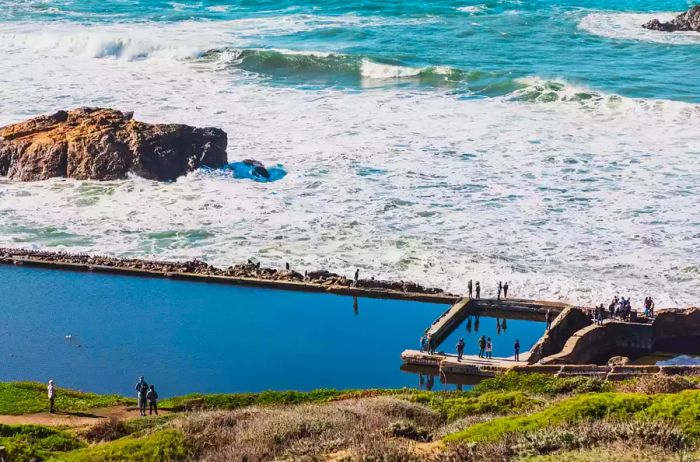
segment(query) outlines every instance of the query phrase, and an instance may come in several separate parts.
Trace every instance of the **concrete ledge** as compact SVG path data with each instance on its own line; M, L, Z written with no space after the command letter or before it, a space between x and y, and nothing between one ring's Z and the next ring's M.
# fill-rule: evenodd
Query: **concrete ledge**
M392 299L443 304L450 304L456 302L460 297L447 294L434 294L411 292L404 292L386 289L351 287L328 285L312 282L303 282L279 280L256 278L249 278L175 271L157 271L139 268L134 268L118 266L109 266L58 261L50 261L37 259L13 257L14 258L0 258L0 264L22 265L64 270L101 273L143 277L164 278L191 281L276 289L312 292L324 292L339 295L355 296L366 298Z

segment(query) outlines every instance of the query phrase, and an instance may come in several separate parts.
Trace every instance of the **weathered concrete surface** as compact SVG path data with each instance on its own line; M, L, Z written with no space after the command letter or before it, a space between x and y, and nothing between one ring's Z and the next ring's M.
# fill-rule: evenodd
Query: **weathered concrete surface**
M574 364L536 364L530 365L522 361L517 362L510 358L499 358L487 359L474 356L464 356L461 362L453 355L436 354L432 355L414 350L405 350L401 356L405 366L419 368L423 372L429 372L459 376L479 377L486 378L509 372L549 374L561 377L583 377L596 378L602 380L624 380L640 376L661 374L666 375L700 375L700 366L635 366L629 365L621 366Z
M545 357L541 360L541 364L589 364L608 354L612 356L618 353L631 351L640 352L649 352L653 351L654 344L652 326L648 324L613 321L609 321L601 325L590 325L574 333L567 341L559 353Z
M567 307L553 321L551 327L530 350L528 361L531 364L537 363L544 358L561 352L567 342L574 333L592 324L591 320L587 313L582 309L577 307Z
M369 298L378 298L417 301L444 304L453 304L459 297L443 293L416 293L384 289L353 287L336 284L335 279L327 280L297 280L290 277L274 279L239 276L231 276L231 271L218 269L201 262L159 262L136 260L123 260L106 257L94 257L83 255L62 254L59 258L47 257L22 250L0 249L0 264L23 265L75 271L87 271L145 277L181 279L202 282L270 288L311 292L320 292ZM97 264L92 262L110 263L108 264ZM284 276L285 272L279 272Z
M474 302L472 299L462 298L447 310L441 314L439 318L434 321L425 334L430 336L433 345L438 345L467 317L474 306Z

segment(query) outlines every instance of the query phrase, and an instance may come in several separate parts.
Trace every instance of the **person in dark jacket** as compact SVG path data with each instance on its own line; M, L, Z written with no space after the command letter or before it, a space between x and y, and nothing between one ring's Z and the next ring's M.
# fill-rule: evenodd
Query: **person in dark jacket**
M514 347L515 357L515 361L519 361L520 343L518 339L516 339L515 342Z
M149 415L153 414L158 415L158 411L157 406L158 395L154 388L154 385L150 385L150 387L146 395L146 398L148 402L149 408Z
M464 351L465 343L463 339L464 338L460 338L456 346L457 351L458 355L458 361L461 361Z
M508 282L505 282L503 286L503 297L506 298L507 298L508 290Z
M467 289L468 287L468 293L469 299L471 299L473 295L473 286L471 278L468 282Z
M485 353L486 344L486 340L485 336L482 335L478 340L479 356L481 358L483 358Z
M137 397L140 416L146 416L146 402L147 401L146 396L149 388L148 385L145 381L143 376L141 376L138 381L135 388L137 392Z
M477 281L475 287L475 291L476 299L480 299L480 285L479 281Z
M545 316L546 326L546 330L550 330L553 317L551 310L548 309L546 312Z
M498 284L497 295L497 300L500 300L503 287L502 283L500 280Z

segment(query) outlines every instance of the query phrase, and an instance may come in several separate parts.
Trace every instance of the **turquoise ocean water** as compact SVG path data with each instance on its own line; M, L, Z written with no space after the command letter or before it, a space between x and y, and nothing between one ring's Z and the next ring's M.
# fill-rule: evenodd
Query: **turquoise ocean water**
M668 17L691 6L686 1L527 1L523 0L359 1L36 1L0 0L0 125L54 110L94 104L135 111L140 120L222 126L229 134L229 161L253 157L269 165L283 164L288 174L275 184L252 184L197 172L169 185L137 179L102 183L61 180L19 185L0 179L0 244L163 258L201 258L225 265L255 256L267 264L327 269L417 281L463 292L468 278L481 279L485 291L493 291L498 279L509 280L516 296L598 303L618 293L637 301L654 294L658 307L697 304L700 272L700 82L696 77L700 56L700 35L645 31L640 25L653 17Z

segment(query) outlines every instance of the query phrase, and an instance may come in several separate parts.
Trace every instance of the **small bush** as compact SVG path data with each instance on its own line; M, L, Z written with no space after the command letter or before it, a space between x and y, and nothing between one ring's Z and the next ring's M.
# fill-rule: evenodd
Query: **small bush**
M389 434L394 437L404 438L416 441L428 442L432 440L430 431L416 426L410 422L394 422L389 427Z
M82 436L87 440L91 442L106 442L115 440L128 435L130 433L125 423L118 419L112 417L108 419L103 420L92 426L82 433Z
M83 462L87 461L94 462L150 462L154 461L171 462L187 461L192 459L192 454L181 432L173 430L162 430L151 435L139 438L127 437L114 441L62 454L55 459L56 462Z
M475 425L461 432L448 436L444 439L449 442L468 441L495 441L510 433L523 433L533 431L567 422L571 423L587 419L619 418L623 419L643 410L652 403L652 398L645 395L603 393L582 395L567 399L537 413L526 416L500 417L488 422Z
M578 394L583 393L612 391L611 385L605 381L584 377L558 377L547 374L528 374L509 372L481 382L473 388L474 393L519 391L542 395Z
M31 460L32 458L43 459L49 457L55 452L70 451L83 447L83 444L75 438L62 431L47 427L34 425L0 425L0 446L5 446L11 461L22 462Z
M626 381L618 382L615 386L615 390L620 392L649 394L668 393L676 393L685 390L698 388L698 384L696 380L681 376L669 376L661 374L654 374L656 375L644 376Z

